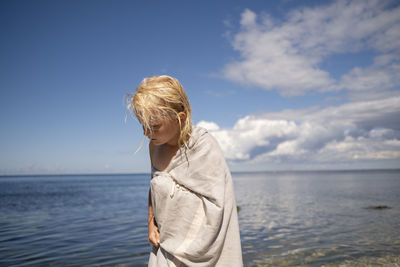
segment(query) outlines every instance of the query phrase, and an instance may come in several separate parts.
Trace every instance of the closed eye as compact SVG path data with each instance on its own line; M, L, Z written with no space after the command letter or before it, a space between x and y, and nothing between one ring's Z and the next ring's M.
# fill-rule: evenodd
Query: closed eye
M161 126L161 124L156 124L158 125L152 125L151 128L153 130L158 130Z

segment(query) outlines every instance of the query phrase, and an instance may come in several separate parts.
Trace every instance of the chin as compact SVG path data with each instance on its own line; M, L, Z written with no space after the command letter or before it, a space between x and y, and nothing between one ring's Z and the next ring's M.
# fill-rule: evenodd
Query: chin
M151 142L155 145L162 145L163 143L158 140L151 140Z

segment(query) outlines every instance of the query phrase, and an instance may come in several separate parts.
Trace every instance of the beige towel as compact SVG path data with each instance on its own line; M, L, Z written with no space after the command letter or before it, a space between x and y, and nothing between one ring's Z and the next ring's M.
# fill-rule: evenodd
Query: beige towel
M219 146L215 139L203 128L195 127L188 143L189 149L182 147L172 160L165 172L154 171L150 183L154 215L158 224L160 233L160 248L152 247L149 260L149 266L200 266L243 266L237 213L233 185L231 175Z

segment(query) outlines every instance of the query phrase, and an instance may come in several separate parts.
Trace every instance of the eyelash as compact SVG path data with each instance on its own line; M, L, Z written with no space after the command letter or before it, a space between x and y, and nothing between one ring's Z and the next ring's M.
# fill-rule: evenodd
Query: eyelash
M157 124L157 125L150 126L151 130L151 131L155 131L159 129L161 126L161 124ZM143 125L142 127L145 132L145 129Z

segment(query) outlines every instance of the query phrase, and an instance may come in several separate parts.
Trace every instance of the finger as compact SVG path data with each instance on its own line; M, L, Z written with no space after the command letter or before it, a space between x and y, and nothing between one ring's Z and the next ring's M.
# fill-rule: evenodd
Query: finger
M149 242L153 244L154 246L159 247L159 242L160 242L158 238L152 237L150 239L149 237Z
M155 241L157 242L152 242L152 243L155 247L159 247L160 246L159 242Z

